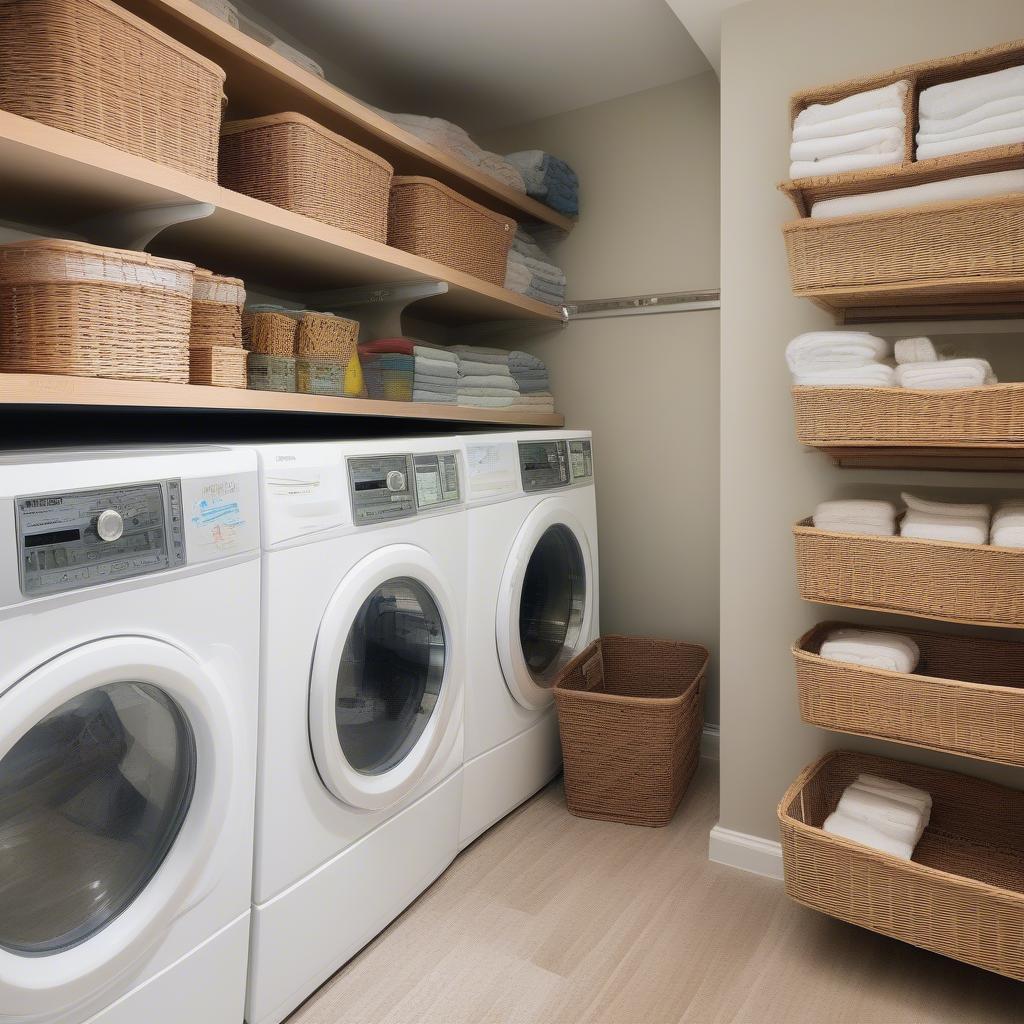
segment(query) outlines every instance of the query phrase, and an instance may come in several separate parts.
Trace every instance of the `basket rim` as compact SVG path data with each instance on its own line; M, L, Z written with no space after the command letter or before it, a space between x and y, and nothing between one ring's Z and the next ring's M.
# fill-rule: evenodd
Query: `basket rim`
M23 249L48 249L100 254L120 257L126 261L178 270L192 274L196 271L195 265L190 262L159 257L143 251L123 249L66 239L50 238L16 240L0 244L0 251Z
M891 535L875 535L822 530L814 526L812 517L806 517L793 525L793 533L797 536L816 536L846 538L854 538L859 540L906 544L927 547L937 547L947 549L960 549L973 552L993 551L1018 555L1024 558L1024 548L1007 547L991 544L977 545L959 542L906 537L899 534Z
M394 168L392 164L375 152L328 128L307 115L293 111L286 111L257 117L224 121L221 126L220 136L234 135L255 129L282 124L297 124L312 130L327 141L361 155L381 168L393 174Z
M244 281L240 278L219 274L204 268L196 267L194 274L197 277L209 278L214 281L235 286L244 287Z
M1024 392L1024 382L1006 381L995 384L966 388L932 389L919 389L899 387L871 387L838 385L832 386L791 384L791 392L798 397L813 393L842 391L846 393L854 391L861 392L865 397L882 395L906 395L923 396L948 395L952 396L965 395L971 396L994 392L1020 391Z
M511 230L518 228L518 222L512 218L499 213L484 206L434 178L417 175L395 175L392 180L392 193L399 188L415 185L424 185L444 194L449 198L485 216L496 224L508 225Z

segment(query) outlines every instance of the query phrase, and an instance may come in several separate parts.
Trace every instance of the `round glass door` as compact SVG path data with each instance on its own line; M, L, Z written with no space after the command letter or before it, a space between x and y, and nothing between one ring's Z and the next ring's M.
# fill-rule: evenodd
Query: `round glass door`
M0 761L0 948L19 955L40 956L61 952L82 943L118 917L149 883L167 855L185 820L195 787L196 753L192 730L178 705L155 685L118 681L80 693L53 710L21 736Z
M345 759L356 772L372 776L388 772L405 759L421 738L439 701L446 662L446 638L441 612L434 598L422 584L411 577L397 577L378 584L360 606L350 627L339 665L335 695L335 718L338 741Z

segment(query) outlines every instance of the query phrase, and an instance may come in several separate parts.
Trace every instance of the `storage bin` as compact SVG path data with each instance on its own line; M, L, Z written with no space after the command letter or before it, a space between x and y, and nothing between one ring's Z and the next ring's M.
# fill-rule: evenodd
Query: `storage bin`
M390 245L503 287L507 271L507 261L517 224L509 218L489 210L433 179L422 177L399 176L392 181L389 215L388 239Z
M0 108L211 181L217 181L217 150L223 100L224 70L108 0L0 0Z
M664 826L670 821L698 765L703 719L704 682L709 654L703 646L662 640L608 635L593 642L560 672L554 688L563 752L566 801L570 811L577 816L648 826Z
M293 357L295 353L297 325L296 318L280 312L244 310L242 316L242 334L244 346L254 354L288 358Z
M340 229L347 230L382 243L387 237L389 192L393 170L389 162L299 113L283 113L252 119L227 122L223 126L220 145L220 183L226 187Z
M360 357L368 396L373 399L391 401L413 401L415 370L415 360L413 356L399 353L361 353Z
M270 355L249 351L247 362L247 384L249 389L254 390L296 393L296 361L295 357Z
M883 537L834 533L816 529L809 518L794 526L797 579L800 596L807 601L850 607L897 612L919 617L987 626L1024 628L1024 549L923 540L898 536Z
M913 674L905 674L825 659L820 654L821 645L832 630L854 624L827 621L814 627L793 646L801 718L809 724L836 731L879 738L1024 767L1024 643L902 629L898 633L912 638L921 650L921 662Z
M189 379L189 343L194 265L134 252L53 238L0 244L0 371L57 374L187 383Z
M192 347L189 354L190 362L190 383L195 384L240 388L247 388L247 359L249 354L242 347L226 346Z
M242 347L242 316L245 300L244 284L240 279L218 275L204 269L196 269L194 277L192 304L190 344L193 349L215 347Z
M1024 793L963 775L850 752L832 752L802 772L784 796L778 808L787 894L803 905L865 928L1017 980L1024 980ZM926 790L933 798L931 821L910 863L823 832L821 825L835 808L844 789L862 773L871 773Z
M331 360L347 364L351 357L356 354L359 329L358 322L332 314L309 311L299 314L296 338L296 354L300 357Z

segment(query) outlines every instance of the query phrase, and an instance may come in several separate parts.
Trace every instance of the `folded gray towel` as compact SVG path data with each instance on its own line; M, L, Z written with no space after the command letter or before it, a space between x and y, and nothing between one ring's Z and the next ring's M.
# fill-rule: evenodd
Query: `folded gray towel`
M511 371L506 363L484 362L470 359L460 359L459 369L460 376L481 375L494 375L511 376Z
M474 374L459 379L458 386L460 390L465 387L485 387L500 388L514 392L519 390L518 386L514 379L510 376L479 374Z

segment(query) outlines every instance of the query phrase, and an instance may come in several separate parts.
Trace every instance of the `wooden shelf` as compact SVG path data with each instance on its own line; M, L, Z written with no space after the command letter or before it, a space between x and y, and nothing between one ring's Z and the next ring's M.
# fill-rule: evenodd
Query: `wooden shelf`
M936 446L900 446L866 445L830 445L811 448L829 457L834 465L841 468L904 469L979 472L1024 472L1024 444L999 446L987 445L948 447Z
M329 397L195 385L37 374L0 373L0 406L18 405L116 407L123 409L231 410L252 412L395 418L417 420L558 428L564 425L564 418L557 414L536 413L525 410L465 408L458 406Z
M79 221L113 211L176 203L210 203L216 208L212 216L172 227L160 234L150 248L155 254L178 257L268 288L306 292L354 286L406 282L443 281L449 285L449 293L416 303L416 315L457 323L490 320L562 320L561 311L443 265L330 226L111 147L0 110L0 216L65 232Z
M569 232L576 222L537 201L519 193L454 156L424 142L385 119L357 99L312 74L188 0L121 0L122 5L169 35L214 61L226 71L230 117L248 117L290 111L300 112L389 160L398 174L432 176L486 206L518 220L542 221Z

